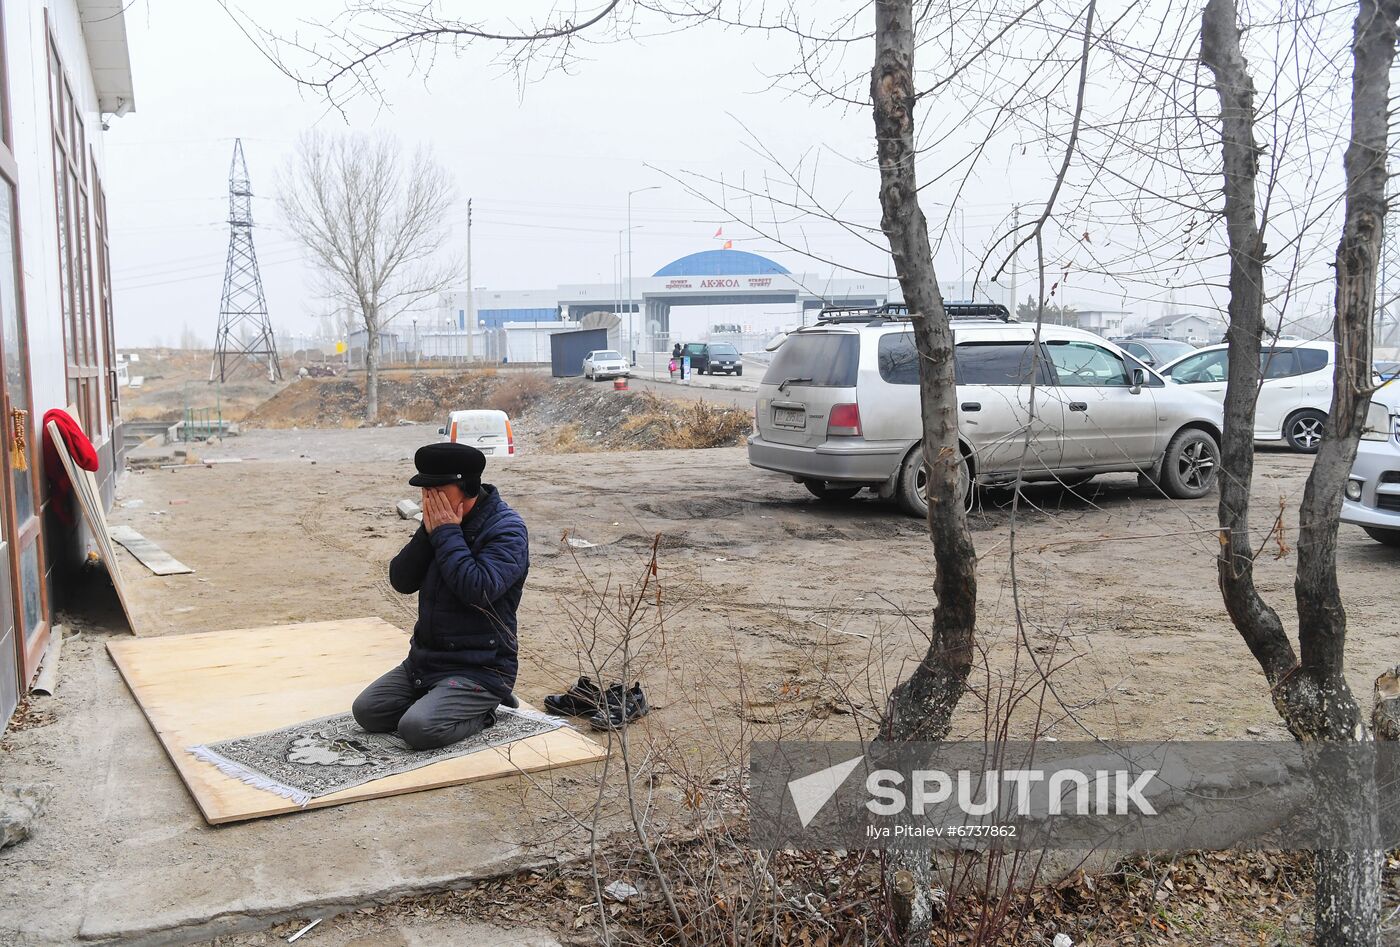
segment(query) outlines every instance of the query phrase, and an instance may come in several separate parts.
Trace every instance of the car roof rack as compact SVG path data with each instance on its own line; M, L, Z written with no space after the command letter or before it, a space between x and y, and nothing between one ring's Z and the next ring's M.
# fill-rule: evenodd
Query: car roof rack
M857 323L871 325L879 325L892 321L907 320L911 312L906 303L887 303L876 307L824 307L818 315L817 323L836 324ZM1010 323L1013 319L1006 306L996 303L979 303L967 301L944 301L944 308L950 320L996 320Z

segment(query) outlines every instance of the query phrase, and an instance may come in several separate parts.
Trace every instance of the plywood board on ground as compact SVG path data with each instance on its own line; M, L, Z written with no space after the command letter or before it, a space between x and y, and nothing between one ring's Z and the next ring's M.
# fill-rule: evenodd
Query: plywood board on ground
M379 618L365 618L154 638L111 640L107 649L208 823L219 824L299 811L294 803L230 777L186 752L187 747L266 731L346 710L361 689L404 658L409 644L405 633ZM309 809L601 760L606 749L568 726L542 735L380 779L312 800Z
M98 553L109 574L132 633L137 632L135 613L129 603L126 590L109 533L99 488L96 479L91 472L78 467L71 457L57 424L51 420L46 426L49 434L56 446L57 453L71 483L85 522L98 548ZM70 408L69 413L76 419L77 415Z
M193 573L194 570L177 560L155 543L131 527L123 525L111 526L109 532L112 539L124 547L155 575L162 576Z

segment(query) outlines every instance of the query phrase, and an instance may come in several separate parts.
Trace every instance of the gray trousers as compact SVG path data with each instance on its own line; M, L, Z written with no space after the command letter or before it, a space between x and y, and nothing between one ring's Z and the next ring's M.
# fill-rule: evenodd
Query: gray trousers
M470 679L461 677L448 678L429 687L416 686L406 666L399 665L369 685L353 702L352 712L358 724L366 731L379 733L397 731L399 737L416 750L434 749L455 743L479 732L491 722L488 718L499 704L498 698Z

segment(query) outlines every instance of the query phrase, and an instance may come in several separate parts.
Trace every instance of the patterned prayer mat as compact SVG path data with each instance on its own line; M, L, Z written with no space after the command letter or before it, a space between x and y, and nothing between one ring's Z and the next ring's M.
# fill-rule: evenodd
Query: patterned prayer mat
M497 707L495 725L457 743L436 750L415 751L393 733L375 734L362 730L348 712L307 721L272 731L187 748L195 757L218 767L225 774L305 806L312 800L377 779L413 770L442 760L456 758L553 731L563 725L563 720L527 710Z

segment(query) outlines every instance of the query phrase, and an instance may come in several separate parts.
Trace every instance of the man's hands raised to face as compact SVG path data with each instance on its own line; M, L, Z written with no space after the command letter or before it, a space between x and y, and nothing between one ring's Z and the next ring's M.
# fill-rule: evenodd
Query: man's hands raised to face
M424 528L430 533L444 525L460 525L463 517L463 503L454 504L444 490L424 488L422 508Z

